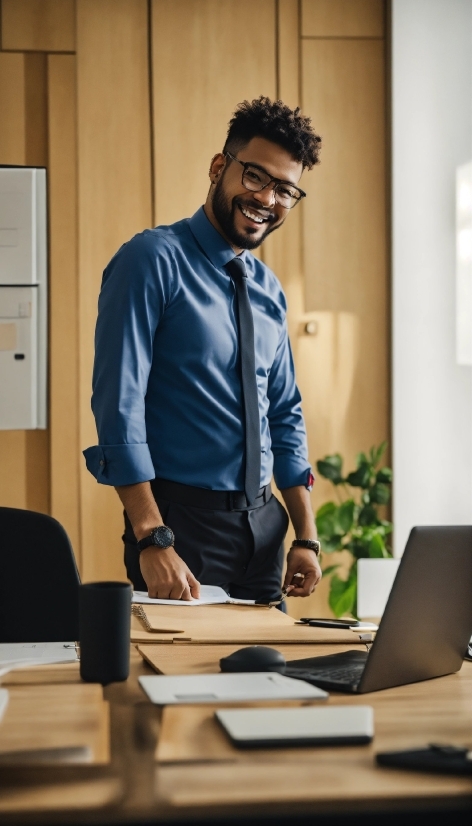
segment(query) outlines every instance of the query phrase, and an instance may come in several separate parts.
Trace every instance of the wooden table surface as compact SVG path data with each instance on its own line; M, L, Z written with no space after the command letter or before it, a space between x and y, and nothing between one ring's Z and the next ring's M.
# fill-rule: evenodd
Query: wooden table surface
M287 818L291 821L337 813L347 825L355 815L367 811L377 813L379 825L388 811L426 809L472 811L472 780L378 768L373 761L375 751L421 746L433 741L472 745L472 663L464 663L460 674L361 696L331 694L329 704L359 703L374 706L375 736L372 746L238 751L231 747L211 717L214 709L192 706L162 711L148 703L137 681L138 675L154 673L133 647L130 680L106 687L103 692L110 713L109 761L87 765L2 766L0 770L0 823L133 823L146 818L155 822L258 817ZM102 706L101 688L83 685L71 666L58 667L18 672L8 687L14 692L29 693L32 703L22 705L21 733L14 746L26 749L49 741L40 734L42 712L37 698L49 699L58 716L51 742L65 746L72 735L77 739L77 721ZM199 673L218 670L218 659L238 646L159 646L163 673ZM344 650L344 646L299 646L290 645L282 652L293 657ZM62 731L60 739L61 689L77 689L76 708L69 694L70 724L62 717ZM98 734L84 724L82 741L89 744ZM79 690L90 689L88 712L84 712Z

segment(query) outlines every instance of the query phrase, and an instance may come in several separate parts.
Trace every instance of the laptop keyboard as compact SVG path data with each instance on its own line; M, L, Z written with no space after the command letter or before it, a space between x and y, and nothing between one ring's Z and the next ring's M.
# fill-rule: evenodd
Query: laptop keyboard
M324 681L345 683L350 684L357 684L360 680L365 666L362 662L357 665L353 665L335 668L325 668L321 669L311 668L307 669L299 668L291 668L287 667L285 674L287 676L304 680L308 682L312 681L315 682L317 678Z

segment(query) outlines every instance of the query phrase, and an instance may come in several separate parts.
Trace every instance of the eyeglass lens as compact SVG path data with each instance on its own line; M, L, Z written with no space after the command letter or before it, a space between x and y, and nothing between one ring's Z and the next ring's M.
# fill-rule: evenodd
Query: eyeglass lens
M269 175L258 168L250 166L245 166L243 173L242 180L243 185L250 191L260 191L270 184L272 179ZM274 187L274 193L276 201L281 205L287 208L291 208L300 200L301 196L297 189L285 183L276 183Z

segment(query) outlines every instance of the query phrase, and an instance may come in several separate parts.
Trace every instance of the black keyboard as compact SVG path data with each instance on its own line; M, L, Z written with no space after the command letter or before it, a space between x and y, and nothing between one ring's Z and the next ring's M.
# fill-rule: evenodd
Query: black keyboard
M327 690L344 690L356 692L366 665L368 653L356 649L337 654L287 661L285 676L303 680Z
M287 666L285 673L286 676L317 684L321 682L326 683L340 683L354 686L358 684L362 675L365 666L364 662L336 668L299 668Z

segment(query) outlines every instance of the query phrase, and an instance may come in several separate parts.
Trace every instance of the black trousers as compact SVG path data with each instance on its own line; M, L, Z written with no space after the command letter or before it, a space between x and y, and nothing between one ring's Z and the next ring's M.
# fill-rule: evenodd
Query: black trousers
M287 512L273 495L260 507L247 510L216 510L179 504L162 498L154 493L164 523L172 529L175 535L175 549L201 584L220 585L234 598L271 600L280 597L283 565L284 561L283 542L288 526ZM148 591L142 575L139 564L139 554L131 524L125 511L124 556L128 576L136 590Z

